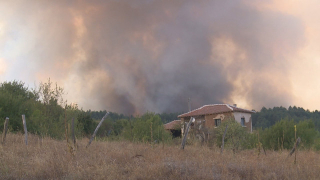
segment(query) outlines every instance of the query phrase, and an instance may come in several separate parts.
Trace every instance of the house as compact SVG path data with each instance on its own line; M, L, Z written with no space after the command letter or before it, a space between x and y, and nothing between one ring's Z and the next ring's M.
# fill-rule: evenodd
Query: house
M173 138L177 137L181 137L181 120L176 120L172 121L168 123L164 124L165 131L166 130L168 131L172 134Z
M226 104L213 104L211 105L205 105L199 108L183 114L179 115L178 118L181 118L181 125L182 123L181 131L182 135L184 134L184 130L186 125L190 120L191 116L195 118L195 124L201 124L200 127L201 129L201 126L207 128L213 128L217 127L224 121L229 119L233 119L241 124L247 131L252 132L252 122L251 115L256 112L252 110L248 110L237 107L237 105L236 104L232 105Z

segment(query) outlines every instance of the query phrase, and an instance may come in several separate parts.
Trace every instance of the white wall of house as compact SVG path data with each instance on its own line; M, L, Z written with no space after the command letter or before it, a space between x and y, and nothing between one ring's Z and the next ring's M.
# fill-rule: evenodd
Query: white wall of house
M244 117L245 119L245 123L248 123L250 121L251 115L250 113L237 112L233 112L235 119L238 123L241 123L241 118ZM251 133L252 131L252 120L251 122Z

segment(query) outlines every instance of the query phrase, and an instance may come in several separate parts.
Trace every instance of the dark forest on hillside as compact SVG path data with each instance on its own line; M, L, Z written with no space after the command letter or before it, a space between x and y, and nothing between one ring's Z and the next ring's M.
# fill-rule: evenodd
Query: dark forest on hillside
M302 107L290 106L288 109L284 107L278 107L268 108L268 109L264 107L258 112L252 115L253 123L253 127L256 128L260 128L260 127L264 129L272 126L277 122L281 120L292 120L297 123L301 121L310 120L313 122L317 130L320 130L320 113L318 110L312 111L306 110Z

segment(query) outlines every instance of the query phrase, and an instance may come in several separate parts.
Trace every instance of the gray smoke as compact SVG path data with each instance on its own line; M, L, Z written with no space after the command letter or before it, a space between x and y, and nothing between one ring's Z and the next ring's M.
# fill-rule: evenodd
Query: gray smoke
M247 108L259 109L263 106L288 105L292 102L291 85L287 75L289 61L288 56L293 54L300 48L304 41L304 26L299 20L292 16L268 11L259 11L240 0L230 1L221 0L207 1L138 0L80 1L19 1L3 3L12 10L4 10L15 23L16 31L28 41L25 48L29 50L23 53L25 62L29 61L32 65L26 73L30 78L45 79L49 77L59 82L63 83L70 99L86 109L106 109L122 113L143 113L147 111L162 112L183 112L187 110L188 98L191 98L193 109L205 104L222 103L239 103L232 97L236 96L245 101Z

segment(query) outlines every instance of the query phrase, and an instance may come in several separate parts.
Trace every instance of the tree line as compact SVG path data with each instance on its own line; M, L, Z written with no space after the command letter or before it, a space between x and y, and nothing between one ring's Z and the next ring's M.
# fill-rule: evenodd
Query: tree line
M78 138L90 136L102 117L106 114L107 110L100 111L84 110L80 108L75 104L69 103L63 99L64 90L48 78L48 82L40 82L37 88L30 89L22 81L2 82L0 85L0 126L2 128L6 117L10 117L9 124L9 131L14 133L23 132L23 128L21 116L24 113L27 121L28 132L41 136L48 136L58 139L65 139L65 126L70 130L72 119L75 119L75 134ZM264 148L276 150L283 149L290 149L295 139L294 125L297 129L296 135L302 138L302 147L320 149L320 137L319 133L320 125L320 111L311 111L291 105L288 109L283 107L264 108L252 115L254 131L252 134L245 132L241 126L231 121L225 123L234 123L229 125L226 137L226 147L230 146L231 149L251 148L256 147L258 142L262 144ZM175 120L180 113L160 113L158 114L150 112L137 116L120 114L115 112L109 112L109 114L98 131L97 136L101 138L105 137L116 140L120 139L124 139L132 141L153 142L167 141L171 139L170 133L164 130L163 124ZM216 146L220 146L222 134L226 125L222 124L213 134Z
M298 123L301 121L309 120L312 121L315 127L319 132L320 128L320 113L318 110L312 111L306 110L301 107L291 106L290 105L288 109L284 107L280 106L280 107L267 108L263 107L260 111L253 114L252 115L252 120L253 118L252 124L254 128L260 128L264 129L272 126L283 119L292 120L296 123Z
M9 116L9 131L14 133L23 132L23 128L21 116L24 113L27 121L28 132L41 136L49 136L58 139L64 139L66 127L70 130L72 119L74 119L75 129L75 135L78 137L89 137L92 133L102 117L106 114L107 110L101 111L85 111L79 108L76 104L70 103L63 99L64 90L55 83L54 84L49 78L47 82L41 82L37 88L30 89L25 83L20 81L4 82L0 83L0 126L3 127L5 118ZM170 134L164 130L161 114L147 113L140 116L129 116L112 112L110 112L97 133L97 137L109 137L120 138L139 141L161 141L169 138ZM163 119L170 122L177 115L172 115ZM164 116L168 116L166 113Z

